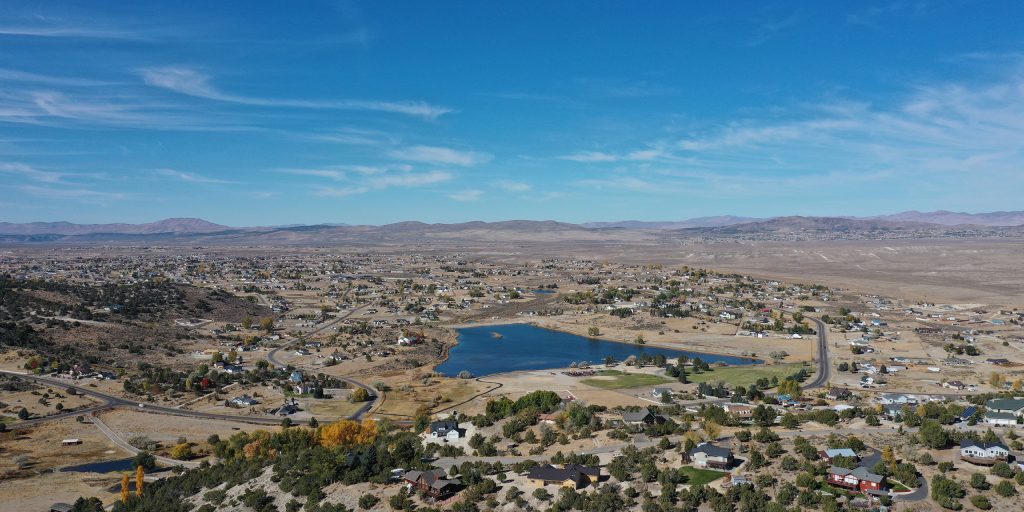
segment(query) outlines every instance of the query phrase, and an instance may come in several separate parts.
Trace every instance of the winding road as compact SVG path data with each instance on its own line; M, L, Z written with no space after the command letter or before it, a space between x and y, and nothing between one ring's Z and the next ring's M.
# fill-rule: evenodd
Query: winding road
M369 398L360 408L348 417L348 419L359 420L380 401L383 401L383 392L379 393L373 388L366 384L349 377L341 376L333 376L336 378L354 387L358 387L367 391ZM337 317L333 320L299 337L298 341L303 341L306 337L320 332L344 320L356 312L360 308L353 308L343 315ZM286 347L278 347L270 351L267 355L267 361L271 364L279 368L286 368L289 366L277 359L277 353Z

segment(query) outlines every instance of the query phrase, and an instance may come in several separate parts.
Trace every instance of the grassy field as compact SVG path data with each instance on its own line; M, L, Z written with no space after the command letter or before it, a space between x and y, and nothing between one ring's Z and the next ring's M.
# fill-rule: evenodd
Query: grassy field
M685 466L680 469L687 477L688 479L686 483L690 485L704 485L716 480L726 475L726 472L696 468L688 466Z
M644 386L650 386L667 383L672 381L666 377L642 373L627 373L616 370L603 370L598 373L599 377L595 378L585 379L581 381L584 384L603 389L615 389L630 388Z
M764 378L770 379L774 376L781 380L797 371L804 365L801 363L753 366L736 366L716 368L712 371L699 374L688 372L687 377L689 381L697 383L701 382L716 383L720 381L732 386L743 386L748 387L753 384L759 379ZM808 366L808 371L813 371L813 366Z

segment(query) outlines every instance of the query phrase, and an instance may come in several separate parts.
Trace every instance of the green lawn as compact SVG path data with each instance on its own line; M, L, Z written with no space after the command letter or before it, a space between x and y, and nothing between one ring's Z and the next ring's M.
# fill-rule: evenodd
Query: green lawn
M690 382L697 383L701 382L716 383L720 381L732 386L740 386L749 387L762 377L770 379L774 376L781 380L790 375L797 372L803 366L802 362L786 364L750 366L734 366L717 368L713 367L713 371L698 374L688 370L687 377ZM808 371L814 371L813 366L808 366Z
M584 384L604 389L615 389L630 388L644 386L652 386L672 382L672 380L662 376L642 373L627 373L616 370L602 370L598 372L599 378L593 378L585 379L581 381Z
M686 483L690 485L704 485L723 477L728 473L724 472L698 468L687 466L685 466L680 469L687 477L688 479Z

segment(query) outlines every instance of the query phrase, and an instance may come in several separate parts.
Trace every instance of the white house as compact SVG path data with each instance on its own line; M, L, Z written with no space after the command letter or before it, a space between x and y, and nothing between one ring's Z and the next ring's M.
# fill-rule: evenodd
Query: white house
M984 416L984 423L991 425L1004 426L1009 426L1016 425L1018 420L1017 416L1011 413L987 412Z
M1000 442L979 442L968 439L964 439L960 445L960 453L961 459L977 464L993 464L999 461L1004 461L1008 459L1009 453L1008 448Z

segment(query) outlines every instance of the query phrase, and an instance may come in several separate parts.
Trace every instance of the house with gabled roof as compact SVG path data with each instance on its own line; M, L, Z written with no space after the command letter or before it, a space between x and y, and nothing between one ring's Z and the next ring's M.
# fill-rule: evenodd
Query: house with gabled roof
M438 468L425 471L419 471L417 470L405 472L404 479L409 486L417 491L421 491L434 498L445 498L457 492L461 486L461 481L458 479L448 479L445 470Z
M1004 413L1012 414L1016 416L1020 416L1024 415L1024 400L1013 398L997 398L986 401L986 407L989 412Z
M885 488L885 477L881 475L875 474L863 467L852 469L834 466L830 467L828 479L828 483L841 487L866 493L881 491Z
M705 442L698 445L692 449L686 454L689 461L695 466L703 468L729 469L733 464L735 460L731 451L729 448L721 447Z
M439 439L456 440L462 437L462 432L457 421L448 419L450 420L440 420L431 422L429 429L431 438Z
M596 485L600 479L601 471L599 467L593 466L584 466L576 464L567 464L560 468L550 465L540 465L531 467L527 475L527 479L530 484L540 487L553 484L574 489L581 489L591 485Z
M978 465L993 465L997 462L1002 461L1007 461L1009 457L1009 450L1002 442L982 442L969 439L964 439L960 444L960 458L965 461Z

